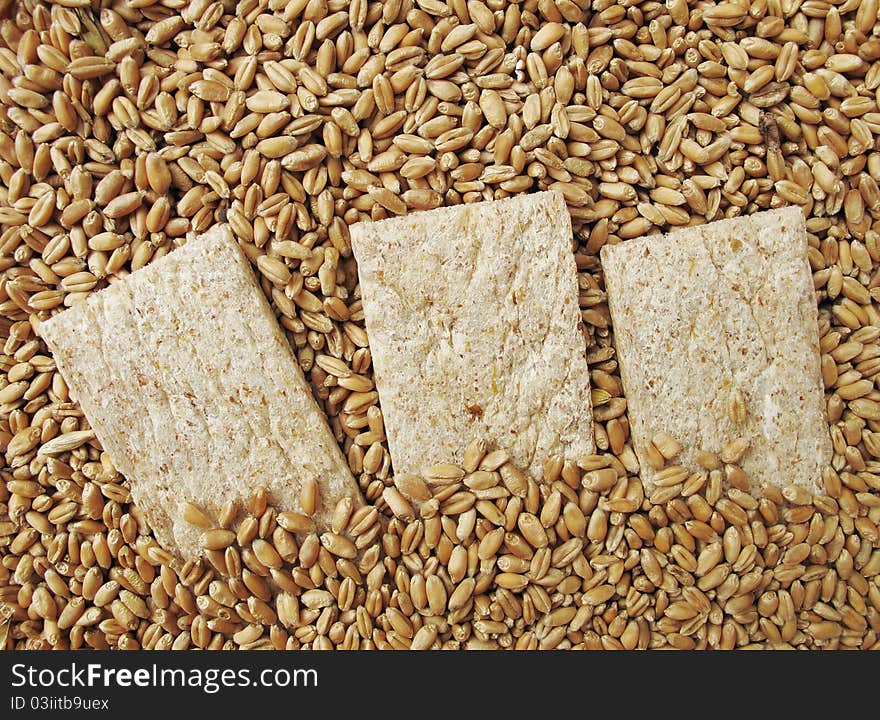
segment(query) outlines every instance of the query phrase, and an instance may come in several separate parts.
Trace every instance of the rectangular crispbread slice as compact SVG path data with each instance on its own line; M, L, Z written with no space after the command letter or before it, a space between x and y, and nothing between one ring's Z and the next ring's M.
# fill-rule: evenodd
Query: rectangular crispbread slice
M590 389L580 314L570 218L561 193L545 192L501 200L441 208L377 222L358 223L351 228L353 248L358 264L362 300L392 461L396 473L417 473L434 462L461 462L465 448L474 437L508 451L513 461L540 479L542 462L551 454L574 460L594 450Z
M361 504L359 489L271 309L228 226L220 225L143 269L137 271L41 324L41 333L54 355L58 366L111 460L130 482L133 499L144 512L161 544L189 559L197 554L199 531L181 517L184 501L193 501L214 514L230 498L244 499L265 486L280 509L299 510L299 488L308 477L316 480L321 493L316 522L327 525L336 500L348 495Z
M647 447L657 432L669 433L684 448L677 462L696 469L695 454L699 449L719 453L725 444L741 438L750 446L739 463L755 487L798 485L818 492L823 468L831 459L831 443L825 416L818 342L817 305L807 254L805 223L800 208L793 207L676 230L666 235L653 235L602 248L601 257L635 450L640 460L642 478L650 489L656 474L649 463ZM737 392L745 403L745 418L730 411Z

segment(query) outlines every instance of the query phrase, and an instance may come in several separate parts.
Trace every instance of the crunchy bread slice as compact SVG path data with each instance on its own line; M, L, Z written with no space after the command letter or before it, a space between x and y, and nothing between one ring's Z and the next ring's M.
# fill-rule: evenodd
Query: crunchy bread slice
M440 462L461 462L466 445L475 438L508 450L513 461L540 479L542 461L553 453L574 460L594 450L590 388L582 333L570 218L561 193L544 192L501 200L441 208L377 222L357 223L351 229L353 248L358 264L362 300L392 461L396 473L419 473L424 466Z
M193 501L214 514L229 498L246 498L264 486L281 509L298 510L300 484L309 477L318 481L320 499L316 520L326 525L337 500L346 495L361 503L359 489L292 352L244 256L227 225L221 225L43 323L40 329L63 375L106 451L130 482L133 499L144 512L160 543L190 559L198 553L199 529L183 521L183 503Z
M755 486L798 484L814 492L820 488L822 468L831 460L831 442L825 416L818 341L817 304L808 260L805 224L800 208L791 207L640 238L602 248L601 257L634 443L644 481L651 488L657 472L650 465L649 444L658 432L669 433L683 448L677 462L696 469L695 454L701 450L718 453L731 441L743 439L750 446L739 463Z

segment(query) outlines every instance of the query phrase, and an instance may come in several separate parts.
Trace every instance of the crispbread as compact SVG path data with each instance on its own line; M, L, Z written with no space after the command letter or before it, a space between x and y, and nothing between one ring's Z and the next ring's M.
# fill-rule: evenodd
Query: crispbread
M464 448L474 437L508 450L514 462L540 478L542 462L553 453L574 460L594 449L589 379L578 304L578 292L570 220L562 194L546 192L502 200L442 208L376 222L352 225L352 246L358 262L361 295L392 462L396 473L419 473L426 464L462 460Z
M223 224L41 324L41 332L97 436L116 466L130 480L133 500L142 509L161 543L189 558L197 554L199 530L182 520L183 502L194 501L213 514L229 499L243 499L265 486L280 509L299 510L299 485L309 477L319 482L318 525L327 525L336 500L347 495L362 503L358 487L291 350L229 227Z
M680 229L664 236L654 235L604 247L601 256L635 449L641 463L641 477L650 488L656 473L649 464L646 449L657 432L668 432L684 447L678 462L694 468L697 450L720 452L725 444L736 439L748 440L749 448L740 464L756 487L796 483L812 491L819 489L822 469L831 459L830 437L824 415L824 395L820 371L816 299L808 260L804 219L800 209L795 207ZM743 423L732 421L729 406L735 392L741 393L747 412Z

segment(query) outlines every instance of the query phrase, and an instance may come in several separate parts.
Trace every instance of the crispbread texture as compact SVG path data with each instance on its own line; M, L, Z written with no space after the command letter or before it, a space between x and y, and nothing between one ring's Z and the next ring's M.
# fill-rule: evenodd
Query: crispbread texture
M602 248L601 257L635 449L641 463L641 477L650 488L656 473L648 463L645 449L657 432L666 431L684 447L678 462L696 468L694 457L698 450L718 452L733 439L746 439L750 446L740 464L755 486L798 484L814 492L819 489L822 469L831 460L831 444L825 416L818 343L817 304L808 262L805 223L800 209L791 207L640 238ZM728 407L737 388L748 409L744 423L733 422Z
M358 264L362 300L392 461L396 473L417 473L428 464L462 460L465 447L474 437L508 450L513 461L539 479L543 460L553 453L574 460L594 450L590 389L578 303L578 292L570 220L562 194L544 192L502 200L447 207L375 222L359 223L351 227L352 245Z
M362 503L355 481L272 312L228 226L220 225L143 269L137 271L44 322L40 329L63 375L110 458L130 482L133 499L144 512L160 543L188 559L198 554L198 530L182 520L183 502L194 501L213 514L229 499L244 499L264 487L281 509L298 510L300 483L313 477L321 488L317 523L327 524L336 501L346 495Z

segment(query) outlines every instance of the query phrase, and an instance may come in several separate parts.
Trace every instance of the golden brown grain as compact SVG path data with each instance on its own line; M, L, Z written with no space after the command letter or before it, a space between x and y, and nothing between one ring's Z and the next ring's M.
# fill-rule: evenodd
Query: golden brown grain
M880 372L879 157L877 2L698 6L683 0L627 6L422 0L416 4L268 2L243 13L224 6L108 7L100 11L23 1L0 24L0 60L5 84L0 132L0 412L0 647L189 648L590 648L877 647L880 628L878 524L880 397L872 388ZM207 535L205 558L182 567L156 543L38 338L39 321L173 250L191 235L224 220L233 225L369 503L363 509L336 508L330 533L313 525L318 486L305 488L300 508L249 507L243 518L234 502L208 513L189 505L186 518ZM474 442L459 463L430 468L423 478L393 476L347 228L356 221L552 188L564 193L572 218L585 346L594 386L597 454L572 465L548 457L540 485L509 463L505 451ZM787 204L800 204L808 221L809 259L817 291L822 370L834 456L820 497L798 488L753 490L736 463L747 449L725 437L698 456L699 468L678 468L675 439L656 437L646 451L665 481L646 498L638 476L597 254L605 243ZM747 409L735 389L726 410L735 424Z

